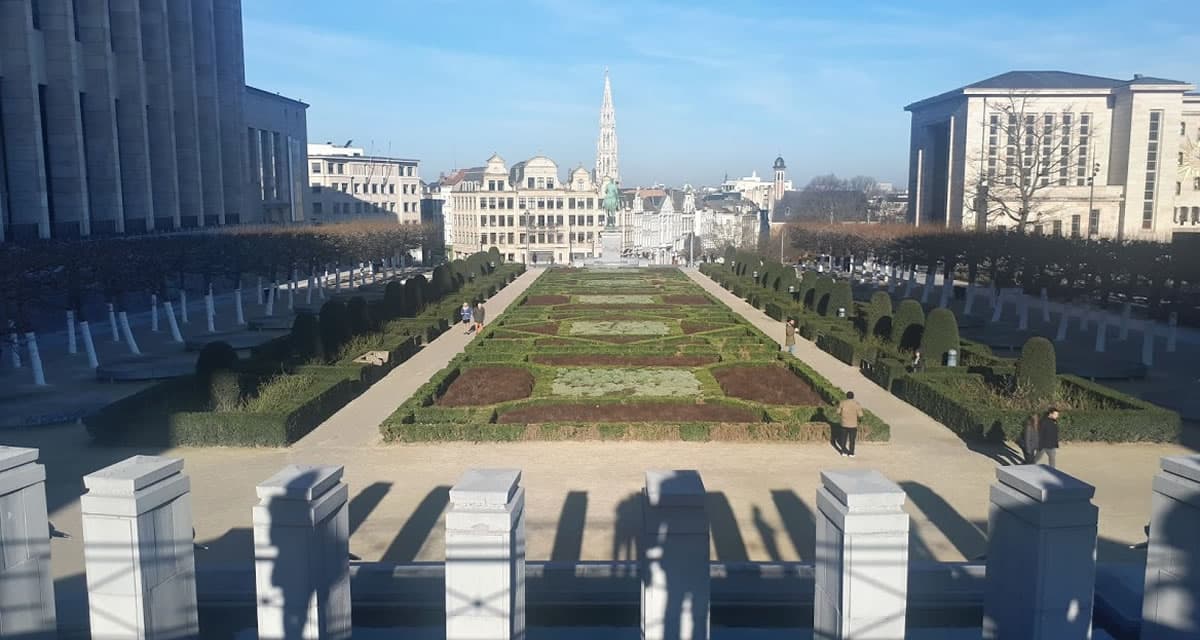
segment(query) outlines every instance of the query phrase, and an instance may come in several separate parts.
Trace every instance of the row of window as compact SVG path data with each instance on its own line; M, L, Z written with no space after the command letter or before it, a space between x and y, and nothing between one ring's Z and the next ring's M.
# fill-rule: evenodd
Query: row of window
M396 202L378 204L358 202L332 203L331 208L333 214L348 214L394 213L396 209ZM419 213L418 204L402 203L402 213ZM313 215L319 217L323 212L323 203L315 201L312 205Z
M1087 232L1089 237L1095 237L1099 235L1099 223L1100 211L1096 209L1092 209L1089 215L1088 226ZM1081 234L1081 214L1072 214L1070 222L1070 234L1072 238L1079 238ZM1063 220L1055 220L1050 223L1051 233L1056 236L1063 236ZM1040 223L1034 225L1034 233L1041 236L1045 231L1045 225Z
M1157 183L1158 171L1160 133L1162 121L1162 111L1150 111L1148 138L1142 225L1142 229L1152 229L1153 225L1155 192Z
M1018 121L1018 114L1008 114L1006 123L1002 125L1001 114L990 115L988 123L987 158L987 172L989 181L994 181L1001 174L1006 185L1018 184L1018 174L1022 184L1030 184L1036 175L1042 186L1048 186L1053 178L1058 186L1087 186L1092 179L1088 167L1091 139L1092 117L1090 113L1077 114L1065 113L1025 114L1022 121ZM1006 147L1002 168L999 153L1001 143Z
M346 175L346 163L329 161L325 162L319 161L311 161L311 174L321 174L324 167L326 173L332 175ZM390 167L379 169L373 167L369 167L363 163L351 163L350 175L370 175L378 171L379 173L390 172ZM415 166L400 166L398 175L406 177L415 177Z
M480 227L496 226L500 227L555 226L560 226L564 224L564 215L535 215L531 214L518 216L506 215L480 215L478 219ZM565 219L566 223L571 226L602 226L604 222L604 216L582 215L567 215ZM460 219L460 223L465 221Z
M1175 213L1173 220L1176 224L1183 224L1200 225L1200 207L1191 207L1189 212L1189 207L1178 207Z
M1196 191L1200 191L1200 177L1194 177L1192 183L1192 190ZM1183 189L1183 182L1176 182L1175 195L1182 195Z
M394 183L388 184L362 183L336 182L327 185L330 189L346 193L383 195L396 194L396 187ZM401 195L417 195L417 184L401 184ZM310 186L313 193L321 193L323 186L318 184L314 184Z
M510 232L506 233L492 233L479 233L479 242L481 246L489 244L495 245L516 244L529 244L530 240L534 244L565 244L569 242L594 242L596 238L595 232L580 232L568 234L561 233L541 233L531 234Z
M532 209L566 209L570 210L581 209L595 209L600 200L593 197L583 198L567 197L506 197L482 196L478 198L472 197L456 197L454 199L454 205L456 209L465 210L490 209L510 210L517 209L523 210Z

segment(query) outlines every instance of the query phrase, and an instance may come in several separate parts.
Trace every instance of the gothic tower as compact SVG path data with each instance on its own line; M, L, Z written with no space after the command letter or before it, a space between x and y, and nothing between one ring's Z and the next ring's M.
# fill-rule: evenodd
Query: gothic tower
M774 170L774 180L772 192L772 211L783 197L786 174L786 166L783 158L780 156L776 158L773 166Z
M605 68L603 98L600 116L600 130L597 142L594 182L601 188L609 180L619 183L618 147L615 118L615 114L612 101L611 87L607 68Z

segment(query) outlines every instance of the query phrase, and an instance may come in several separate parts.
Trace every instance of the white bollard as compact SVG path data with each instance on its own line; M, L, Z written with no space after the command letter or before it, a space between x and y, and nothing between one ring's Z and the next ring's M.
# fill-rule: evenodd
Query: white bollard
M182 459L137 455L83 477L87 492L80 499L91 634L93 638L141 640L199 637L194 569L192 515L188 477L182 473Z
M240 326L246 325L244 310L242 288L236 288L234 293L235 301L235 312L236 324Z
M50 538L45 490L45 468L37 462L39 449L0 446L0 515L4 518L0 533L0 584L0 593L5 595L0 602L0 640L51 640L57 637L54 583L51 567Z
M1200 455L1161 458L1161 471L1154 477L1142 616L1141 640L1172 640L1200 637L1200 574L1196 571L1200 558L1200 491Z
M296 285L295 279L289 282L288 291L288 311L294 310L295 293Z
M693 470L652 470L646 472L643 494L643 526L640 545L638 574L641 580L641 637L645 640L706 640L709 636L710 603L709 532L705 503L706 492L700 474Z
M1097 325L1094 346L1094 351L1097 353L1103 353L1106 351L1107 329L1107 322L1105 316L1101 316L1098 320Z
M1002 316L1004 304L1004 297L1002 293L997 293L994 299L992 314L989 322L994 323L999 322Z
M258 636L261 640L339 640L351 637L351 597L349 579L349 548L348 487L342 480L343 466L292 465L287 466L256 487L259 503L252 508L257 602Z
M923 305L928 303L931 290L933 289L935 277L935 269L930 267L927 271L925 280L920 300Z
M1055 342L1062 342L1066 340L1069 320L1069 308L1066 304L1062 304L1060 310L1059 322L1058 324L1055 338Z
M215 333L215 312L213 296L210 292L209 294L205 294L204 300L205 302L206 328L209 333Z
M112 336L112 342L116 343L120 343L119 328L117 323L114 304L112 303L107 303L106 307Z
M66 313L67 334L68 342L68 353L73 355L78 353L76 333L76 329L75 312L72 310L67 310Z
M1018 321L1018 330L1023 331L1027 330L1028 328L1029 305L1028 298L1022 295L1017 301Z
M128 320L127 312L121 310L118 314L118 321L122 331L125 340L132 355L142 355L132 333Z
M168 300L163 303L165 313L167 317L169 328L173 342L182 343L183 339L175 315L172 303Z
M1039 465L997 467L998 481L991 486L984 602L983 639L988 640L1015 638L1034 640L1084 640L1090 638L1096 568L1097 520L1098 510L1091 502L1095 488L1051 467Z
M450 490L450 506L445 519L445 566L446 640L518 640L525 637L525 489L520 487L521 471L514 469L468 469Z
M1154 333L1155 329L1153 321L1147 320L1142 323L1143 341L1141 355L1141 363L1147 367L1152 367L1154 362L1154 344L1155 338Z
M185 325L190 323L188 306L187 303L187 295L185 290L181 289L179 293L180 305L180 322Z
M312 303L313 291L316 286L316 279L315 274L310 273L306 281L305 304L310 306Z
M1042 314L1042 322L1047 324L1051 322L1050 304L1047 290L1044 286L1041 290L1040 298Z
M1178 313L1173 311L1169 313L1166 351L1173 354L1176 350L1177 335Z
M265 315L271 318L274 314L274 306L276 290L276 286L273 281L268 289L266 296Z
M88 360L89 366L93 369L97 368L99 364L90 328L88 321L84 320L79 323L80 332Z
M1120 335L1119 339L1123 341L1127 340L1129 332L1132 308L1130 302L1125 302L1121 314Z
M814 572L814 639L837 640L858 638L901 639L905 637L908 573L909 517L903 509L905 491L876 471L863 468L821 472L822 485L817 492L818 520L816 528L816 552Z
M39 351L35 332L26 332L25 339L32 371L33 379L33 383L38 386L46 386L43 366Z
M158 298L156 294L151 294L151 328L152 332L160 332L159 317Z

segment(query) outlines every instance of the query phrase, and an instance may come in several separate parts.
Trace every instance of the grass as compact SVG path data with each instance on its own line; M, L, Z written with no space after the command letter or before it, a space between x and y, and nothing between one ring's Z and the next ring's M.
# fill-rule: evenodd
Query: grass
M668 326L664 322L656 321L637 321L575 321L571 323L569 331L570 335L600 335L604 336L623 335L655 335L664 336L670 333Z
M659 397L685 397L700 395L700 383L695 374L688 370L660 368L563 368L556 373L551 389L555 395L593 397L616 395L625 395Z
M582 295L578 296L578 302L585 304L654 304L654 298L649 295L615 295Z
M990 383L974 376L966 376L947 380L942 383L959 397L968 398L974 403L1005 410L1025 411L1030 413L1044 411L1047 406L1052 404L1063 411L1095 411L1121 408L1102 397L1077 387L1060 383L1054 397L1048 401L1033 397L1027 390L1019 388L1009 390L1004 384L1009 378L1002 378L1000 383Z

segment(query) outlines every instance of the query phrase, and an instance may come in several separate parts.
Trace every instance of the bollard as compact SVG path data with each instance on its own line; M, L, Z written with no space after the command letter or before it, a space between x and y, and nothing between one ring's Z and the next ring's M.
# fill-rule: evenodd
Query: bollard
M983 638L987 640L1084 640L1090 638L1095 578L1098 510L1091 502L1095 488L1056 469L1040 465L1021 465L996 468L997 482L991 485L984 601Z
M1042 322L1047 324L1051 322L1050 307L1047 288L1041 287L1040 298L1042 314Z
M468 469L450 490L450 508L446 515L445 556L446 640L519 640L525 637L525 489L519 486L522 471L514 469Z
M91 634L95 640L152 640L160 638L185 639L198 638L198 630L189 478L182 473L182 459L137 455L83 477L86 492L81 498L84 550Z
M1143 607L1142 640L1171 640L1200 637L1200 573L1197 569L1200 558L1200 455L1161 458L1161 471L1154 477Z
M55 603L45 489L45 468L37 462L39 451L35 449L0 446L0 595L0 640L51 640L57 637Z
M997 292L993 298L993 311L990 322L993 323L1000 321L1003 312L1004 300L1003 293Z
M1168 322L1168 329L1166 351L1173 354L1176 350L1177 334L1178 316L1177 312L1172 311L1169 315Z
M947 359L946 366L951 367L956 367L958 362L958 349L950 349L947 353Z
M705 502L706 493L700 474L695 470L646 471L643 495L643 524L638 573L641 579L641 637L645 640L706 640L709 636L710 584L709 567L709 533Z
M1095 353L1104 353L1106 350L1107 326L1106 317L1102 315L1098 317L1094 348Z
M349 578L349 552L348 487L342 480L343 466L293 465L287 466L256 487L259 503L252 508L257 602L258 638L264 640L337 640L351 637L351 604Z
M908 572L909 517L904 511L905 494L901 488L875 470L821 471L822 486L817 490L818 521L816 525L816 553L814 573L814 640L834 640L868 638L883 640L901 640L905 638Z
M1130 327L1131 313L1132 310L1131 303L1125 302L1123 305L1120 321L1120 330L1119 339L1122 341L1127 341Z

